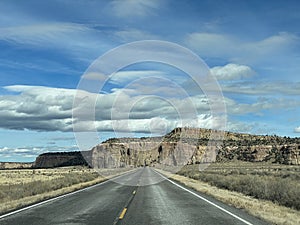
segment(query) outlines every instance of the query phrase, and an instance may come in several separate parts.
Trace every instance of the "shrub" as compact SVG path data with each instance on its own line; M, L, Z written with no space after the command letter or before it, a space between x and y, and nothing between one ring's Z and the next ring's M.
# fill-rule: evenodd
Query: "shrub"
M282 166L281 168L272 168L271 164L269 169L263 168L259 168L257 163L255 166L251 164L252 169L240 167L228 168L221 170L219 165L213 165L205 171L198 171L193 165L185 167L180 171L178 173L195 179L203 181L220 188L239 192L255 198L269 200L278 204L300 210L300 199L299 168L296 174L291 173L292 170L286 166ZM279 169L280 173L277 172Z

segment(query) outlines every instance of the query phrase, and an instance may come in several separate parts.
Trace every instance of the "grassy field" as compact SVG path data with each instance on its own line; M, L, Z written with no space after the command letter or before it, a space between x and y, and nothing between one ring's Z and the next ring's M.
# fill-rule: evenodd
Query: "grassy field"
M24 169L0 170L0 214L13 210L47 199L80 189L103 181L106 179L93 170L86 167L61 167L63 168L45 169ZM107 177L115 171L105 171Z
M199 165L190 165L183 168L178 174L183 175L198 180L209 183L209 184L220 188L238 192L259 199L269 200L277 204L295 209L300 211L300 166L296 166L282 165L267 163L232 162L230 163L219 163L211 164L205 171L198 171Z
M184 167L176 174L172 174L168 172L163 172L167 176L188 186L198 191L212 196L225 203L244 210L253 215L276 225L296 225L300 224L300 211L299 207L300 201L300 166L294 166L266 163L253 163L236 161L227 163L213 163L205 171L199 171L199 165L189 165Z

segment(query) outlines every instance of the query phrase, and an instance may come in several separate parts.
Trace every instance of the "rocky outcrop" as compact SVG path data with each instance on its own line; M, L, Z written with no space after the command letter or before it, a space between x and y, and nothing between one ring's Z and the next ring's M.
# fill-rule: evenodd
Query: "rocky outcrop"
M83 152L53 153L48 153L38 156L34 164L35 168L47 168L60 166L83 165L89 165L96 168L107 168L136 167L148 165L182 166L188 164L193 164L208 163L216 161L223 162L223 161L236 160L255 162L267 161L277 163L295 165L300 165L300 138L279 137L275 135L253 135L219 131L207 129L183 128L177 128L163 137L141 138L112 138L96 146L89 151Z
M111 139L97 146L92 149L92 166L100 168L106 167L110 168L130 166L135 167L139 166L161 164L171 166L178 166L188 164L197 164L207 162L237 160L255 162L270 161L276 163L299 165L300 161L299 150L300 142L300 138L293 138L263 135L254 135L229 132L225 132L207 129L181 128L177 128L163 137L155 138L129 138Z
M216 160L219 161L224 161L236 159L241 161L258 162L267 161L275 163L285 164L292 165L300 165L300 138L279 137L275 135L274 136L262 135L255 135L243 134L241 137L241 134L229 133L224 140L222 146L219 150Z
M33 164L33 168L50 168L66 166L86 165L87 165L86 159L82 156L81 152L57 152L55 153L45 153L38 156Z
M143 140L139 139L140 140L131 140L131 142L115 143L103 143L97 146L92 149L92 163L93 167L100 168L113 168L129 166L136 167L148 165L158 164L162 164L171 166L175 166L184 165L190 162L192 156L196 149L196 146L190 145L186 143L178 142L169 142L163 141L159 142L155 141L150 142L146 139Z
M253 162L257 162L268 161L270 160L270 153L273 147L270 145L264 145L258 146L260 145L248 146L239 146L231 145L233 146L229 146L219 149L216 161L220 161L237 160Z
M295 165L300 165L300 145L293 144L295 145L283 146L282 146L280 150L275 153L277 153L275 156L275 162L284 164Z

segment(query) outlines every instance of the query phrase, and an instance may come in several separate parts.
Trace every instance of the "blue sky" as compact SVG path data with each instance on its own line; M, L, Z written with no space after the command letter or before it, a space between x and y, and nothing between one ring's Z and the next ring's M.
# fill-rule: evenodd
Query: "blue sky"
M227 109L227 130L259 134L274 134L294 137L300 135L300 29L300 3L296 1L200 1L138 0L92 1L87 0L33 1L1 0L0 6L0 161L33 161L38 154L47 151L68 151L77 149L72 128L72 111L74 95L80 79L91 63L104 53L122 44L142 40L162 40L176 43L190 49L203 59L220 84ZM96 121L100 141L115 135L109 116L117 97L120 105L125 104L132 106L129 117L131 130L120 135L126 135L131 131L137 136L157 135L166 132L180 124L176 111L168 102L168 98L182 104L183 96L174 91L178 85L189 93L198 113L196 122L191 126L211 128L214 120L209 112L206 99L202 92L193 92L193 86L184 73L169 66L152 63L143 63L127 67L113 76L104 88L96 107ZM120 112L116 118L121 123L124 118ZM135 97L141 93L147 98L140 99Z

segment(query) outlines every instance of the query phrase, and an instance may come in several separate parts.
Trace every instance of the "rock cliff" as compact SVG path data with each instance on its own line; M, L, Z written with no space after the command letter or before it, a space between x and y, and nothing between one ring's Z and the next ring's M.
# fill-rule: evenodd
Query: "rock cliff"
M257 162L268 161L276 163L287 164L300 165L300 138L279 137L275 135L254 135L219 131L207 129L181 128L177 128L163 137L151 138L128 138L110 139L105 142L100 144L92 149L92 163L93 167L102 168L110 168L130 166L134 167L146 165L152 165L161 164L169 166L179 166L187 164L197 164L207 162L237 160L253 162Z
M183 128L176 128L171 132L162 137L142 138L112 138L98 145L86 152L48 153L38 156L33 166L39 168L76 165L87 165L97 168L140 167L138 166L152 165L181 166L187 164L198 164L207 162L237 160L253 162L269 161L275 163L300 165L300 138L281 137L274 135L254 135L219 131L207 129Z

